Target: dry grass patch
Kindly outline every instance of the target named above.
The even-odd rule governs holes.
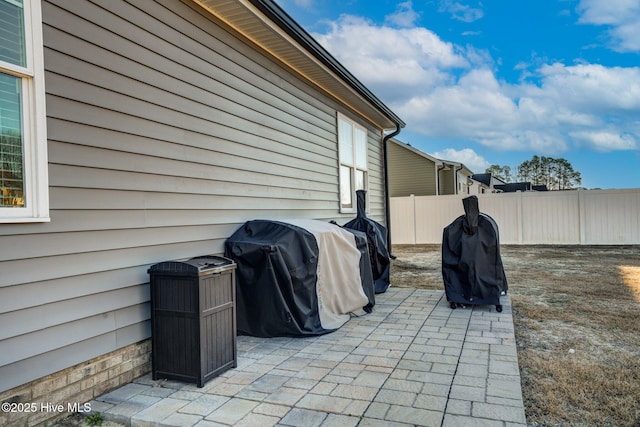
[[[640,246],[502,246],[502,257],[510,289],[527,422],[532,426],[640,426]],[[435,289],[442,289],[440,245],[394,246],[396,259],[393,263],[392,280],[393,286]]]

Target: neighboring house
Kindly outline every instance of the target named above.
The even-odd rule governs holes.
[[[504,181],[496,177],[490,173],[484,173],[480,174],[475,174],[471,175],[472,183],[469,190],[470,194],[477,194],[494,193],[499,191],[496,188],[497,185],[503,185],[506,183]]]
[[[496,185],[495,187],[498,192],[515,192],[522,191],[520,192],[529,191],[548,191],[547,185],[534,185],[530,182],[519,182],[515,183],[508,183],[500,185]]]
[[[392,137],[388,143],[389,169],[389,197],[404,197],[412,195],[418,196],[435,195],[469,194],[470,178],[474,173],[461,163],[438,159]]]
[[[499,192],[506,192],[531,191],[532,187],[530,182],[519,182],[517,183],[508,183],[496,186],[496,190]]]
[[[223,252],[223,243],[246,219],[310,218],[343,223],[355,216],[355,189],[368,189],[369,217],[384,223],[388,217],[384,162],[386,140],[400,130],[405,124],[271,0],[48,0],[38,1],[0,0],[0,20],[11,30],[0,35],[0,129],[2,136],[0,223],[0,400],[37,402],[86,401],[149,370],[149,265],[166,260]]]
[[[472,184],[470,188],[470,194],[477,194],[505,192],[530,191],[547,191],[546,185],[534,185],[530,182],[507,183],[489,173],[484,173],[482,174],[475,174],[471,176]]]
[[[438,195],[438,175],[443,166],[442,161],[392,137],[389,142],[388,147],[389,169],[389,193],[390,197],[403,197],[411,195],[419,196],[434,195]]]
[[[471,177],[474,173],[462,163],[442,160],[443,164],[441,169],[439,171],[439,195],[469,194],[469,188],[471,184]]]

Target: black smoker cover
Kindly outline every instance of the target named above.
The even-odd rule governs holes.
[[[321,335],[337,329],[349,319],[349,314],[338,314],[328,311],[324,307],[349,305],[348,313],[356,308],[364,313],[371,310],[373,303],[373,282],[369,269],[361,270],[362,258],[366,259],[366,249],[356,248],[356,244],[361,247],[364,239],[351,239],[351,246],[347,248],[353,262],[347,266],[352,277],[356,275],[358,289],[354,291],[352,279],[350,289],[340,289],[336,292],[330,290],[344,285],[343,280],[336,281],[322,268],[322,277],[319,277],[318,264],[320,253],[324,259],[330,258],[332,270],[336,272],[336,277],[340,274],[345,248],[325,247],[319,244],[315,234],[302,226],[271,220],[254,220],[244,223],[225,243],[225,254],[237,264],[237,285],[236,289],[237,327],[239,333],[260,337]],[[349,234],[338,226],[318,221],[302,220],[297,223],[331,233],[331,229]],[[320,301],[318,295],[324,295],[327,301]]]
[[[357,214],[356,218],[346,223],[343,227],[348,229],[360,231],[366,234],[369,252],[369,258],[375,286],[375,293],[384,293],[388,289],[390,282],[390,260],[389,249],[387,246],[387,228],[381,224],[366,216],[366,191],[362,190],[357,190]]]
[[[460,216],[444,229],[442,247],[442,272],[447,299],[450,303],[475,304],[489,304],[499,306],[501,293],[506,293],[508,286],[500,255],[498,227],[495,221],[489,216],[479,212],[478,199],[475,195],[463,199],[465,215]]]

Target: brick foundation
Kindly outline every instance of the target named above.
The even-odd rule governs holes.
[[[0,403],[15,403],[21,406],[12,408],[21,410],[14,412],[0,411],[0,426],[9,425],[18,427],[45,426],[54,425],[55,420],[70,415],[69,409],[80,406],[105,393],[149,372],[151,368],[151,340],[145,340],[57,372],[10,390],[0,393]]]

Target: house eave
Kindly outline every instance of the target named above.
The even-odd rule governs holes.
[[[473,175],[473,172],[467,167],[462,163],[458,162],[443,160],[442,159],[443,164],[451,167],[462,173],[464,175],[470,177]]]
[[[249,40],[254,44],[333,98],[381,129],[386,130],[393,130],[406,124],[342,65],[283,10],[271,0],[192,0],[218,19]]]

